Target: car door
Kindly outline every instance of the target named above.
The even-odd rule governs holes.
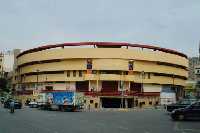
[[[187,115],[189,119],[191,119],[195,120],[200,119],[200,102],[196,102],[198,103],[194,103],[194,104],[190,106],[189,110],[187,111]]]
[[[200,102],[197,102],[194,107],[193,109],[194,117],[193,119],[198,120],[196,119],[200,120]]]

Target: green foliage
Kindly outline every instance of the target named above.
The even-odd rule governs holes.
[[[5,78],[0,78],[0,91],[7,92],[9,92],[9,89],[7,88],[8,82]]]

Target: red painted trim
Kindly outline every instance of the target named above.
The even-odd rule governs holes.
[[[15,94],[18,95],[32,95],[33,94],[33,90],[26,90],[24,91],[16,91]]]
[[[121,96],[121,92],[117,91],[119,92],[86,92],[83,94],[90,96]],[[160,93],[158,92],[145,92],[141,93],[135,92],[126,92],[125,91],[124,96],[160,96]]]
[[[121,96],[121,92],[117,91],[111,92],[98,92],[92,91],[94,92],[88,91],[86,92],[82,92],[87,96]],[[147,92],[139,93],[135,91],[126,91],[125,93],[124,91],[124,96],[160,96],[160,93],[158,92]],[[24,91],[17,91],[16,94],[19,95],[29,95],[33,94],[33,91],[31,90],[28,90]],[[45,93],[56,92],[73,92],[75,91],[61,90],[54,90],[48,91],[46,90],[42,90],[41,93]]]
[[[149,49],[156,50],[164,52],[173,54],[178,55],[183,57],[188,58],[187,55],[184,54],[180,52],[173,50],[159,47],[147,45],[137,44],[123,43],[107,42],[81,42],[77,43],[65,43],[52,45],[48,45],[42,46],[35,48],[24,51],[17,56],[17,58],[25,54],[36,52],[48,49],[60,47],[71,46],[84,46],[88,45],[97,46],[126,46],[131,47],[144,48]]]
[[[73,92],[75,91],[62,90],[49,90],[51,91],[47,90],[41,90],[41,93],[45,93],[56,92]]]

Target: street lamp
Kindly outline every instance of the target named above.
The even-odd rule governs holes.
[[[36,90],[38,90],[38,78],[39,74],[38,76],[39,70],[39,69],[36,70],[37,74],[37,81],[36,86]]]
[[[176,101],[178,97],[178,94],[176,93],[178,93],[176,88],[175,87],[175,76],[173,72],[172,75],[172,88],[176,95]]]
[[[120,82],[121,96],[122,96],[121,99],[121,108],[124,108],[124,81],[121,81],[124,79],[121,79]],[[122,73],[122,77],[121,78],[124,76],[123,71]]]
[[[142,84],[141,87],[141,91],[143,94],[144,90],[144,85],[143,81],[145,74],[144,70],[143,72],[142,70],[141,75]]]
[[[173,86],[172,86],[174,90],[174,74],[172,74],[173,84]]]

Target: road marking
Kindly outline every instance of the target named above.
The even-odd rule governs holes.
[[[182,129],[182,131],[190,131],[200,133],[200,129]]]
[[[173,130],[174,129],[176,131],[180,131],[179,126],[178,128],[179,123],[177,122],[175,122]]]
[[[189,131],[190,132],[195,132],[200,133],[200,129],[184,129],[183,127],[183,129],[179,127],[179,122],[175,122],[174,127],[174,131],[180,131],[181,133],[185,133]]]
[[[119,128],[124,130],[128,130],[128,128],[127,127],[119,126]]]

